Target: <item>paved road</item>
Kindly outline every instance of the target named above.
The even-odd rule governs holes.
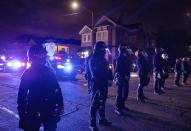
[[[153,94],[153,80],[151,80],[150,85],[145,88],[145,94],[149,99],[145,103],[141,103],[136,101],[136,92],[138,79],[135,76],[131,78],[130,87],[129,97],[126,104],[131,110],[125,113],[128,115],[122,116],[118,116],[114,113],[114,109],[116,89],[115,85],[109,88],[109,94],[107,102],[106,110],[106,114],[109,120],[113,121],[113,125],[110,127],[99,126],[100,131],[167,131],[182,131],[191,130],[191,79],[189,79],[190,85],[177,88],[173,84],[173,76],[171,75],[167,82],[167,90],[165,90],[165,94],[161,96]],[[58,131],[88,131],[89,109],[89,97],[88,92],[86,87],[86,83],[82,76],[79,75],[77,81],[63,81],[59,82],[62,89],[65,105],[65,113],[58,124]],[[0,73],[0,131],[19,131],[18,126],[18,117],[16,107],[16,101],[19,83],[20,74]]]

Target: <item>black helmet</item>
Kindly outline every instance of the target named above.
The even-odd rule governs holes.
[[[102,41],[100,41],[96,43],[94,47],[95,52],[96,51],[104,49],[105,51],[106,46],[104,42]]]
[[[94,55],[98,56],[103,58],[105,56],[106,52],[106,47],[104,42],[100,41],[101,42],[97,42],[94,47]]]
[[[128,45],[126,44],[120,44],[118,48],[118,51],[121,55],[123,53],[127,53],[128,51]]]
[[[47,52],[45,48],[41,45],[34,45],[30,47],[27,53],[28,61],[32,62],[36,61],[34,62],[39,62],[43,60],[46,60],[46,56]]]

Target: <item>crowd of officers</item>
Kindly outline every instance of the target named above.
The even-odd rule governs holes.
[[[62,93],[55,75],[55,73],[51,68],[47,66],[46,57],[47,52],[43,46],[39,45],[34,45],[29,49],[28,54],[28,58],[31,63],[31,67],[24,72],[21,78],[18,95],[18,100],[17,98],[19,117],[20,117],[19,126],[21,128],[25,131],[38,131],[42,123],[45,131],[55,131],[57,127],[57,123],[60,119],[60,117],[63,113],[64,109],[63,98]],[[106,119],[105,112],[105,106],[108,94],[108,87],[112,85],[113,79],[117,86],[116,102],[115,107],[115,113],[119,115],[123,115],[125,110],[129,110],[125,105],[125,101],[127,100],[129,92],[129,86],[131,67],[131,63],[128,57],[129,53],[129,49],[127,45],[121,44],[118,49],[118,56],[115,61],[115,65],[114,74],[109,67],[109,62],[105,59],[106,51],[106,46],[104,42],[97,42],[94,47],[93,53],[87,58],[86,63],[86,74],[85,76],[88,82],[88,90],[90,94],[91,98],[90,113],[90,123],[89,128],[93,131],[97,131],[98,129],[96,123],[97,112],[99,115],[99,124],[108,126],[112,124],[111,122]],[[167,62],[168,56],[165,52],[156,47],[153,62],[154,92],[154,93],[160,95],[165,92],[161,90],[165,88],[165,81],[168,77],[168,66]],[[150,79],[149,74],[151,70],[150,69],[147,58],[146,59],[145,54],[141,49],[135,52],[136,59],[136,63],[138,68],[138,72],[139,82],[137,92],[137,100],[141,102],[145,102],[148,98],[144,95],[143,88],[149,84]],[[179,59],[176,60],[175,69],[175,84],[179,87],[179,81],[181,73],[183,73],[183,82],[185,85],[189,74],[189,67],[187,63],[187,59],[185,57],[182,61]]]
[[[116,84],[117,88],[116,100],[115,109],[115,113],[119,115],[124,115],[124,111],[130,110],[125,106],[125,101],[127,100],[129,92],[129,86],[131,67],[131,62],[129,58],[129,49],[127,45],[123,44],[119,45],[118,50],[118,56],[114,64],[114,71],[113,76],[111,69],[109,69],[108,63],[105,58],[106,51],[106,47],[104,42],[99,42],[95,44],[93,55],[92,53],[86,60],[86,72],[85,76],[88,82],[88,90],[91,96],[90,117],[90,130],[94,131],[98,130],[96,123],[96,115],[98,111],[99,117],[99,124],[108,125],[106,126],[113,124],[105,118],[105,105],[108,93],[108,87],[112,85],[112,80],[114,80]],[[144,51],[138,49],[135,53],[136,59],[136,64],[138,69],[137,74],[138,74],[139,82],[137,90],[137,100],[141,102],[145,102],[148,98],[144,95],[143,88],[149,84],[150,80],[149,73],[153,72],[154,84],[154,94],[160,95],[164,93],[165,85],[165,80],[169,77],[168,62],[168,54],[163,49],[159,48],[155,48],[155,53],[153,57],[153,64],[150,68],[149,63]],[[175,66],[175,85],[179,86],[179,81],[181,73],[183,74],[183,84],[186,84],[187,79],[189,75],[189,67],[187,62],[187,58],[183,58],[183,60],[177,59]],[[153,70],[151,71],[151,67]]]

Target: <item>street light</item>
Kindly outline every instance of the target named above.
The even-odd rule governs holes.
[[[84,7],[84,8],[90,12],[91,12],[91,24],[93,30],[94,24],[94,14],[93,10],[90,10]],[[73,1],[71,4],[72,9],[77,10],[79,7],[79,3],[77,1]],[[71,15],[80,14],[78,13],[72,13],[74,14],[69,14]]]
[[[71,4],[71,7],[74,9],[78,9],[79,7],[79,3],[75,1],[74,0]]]
[[[90,14],[91,12],[91,22],[92,36],[92,49],[94,45],[94,14],[93,10],[91,10],[83,6],[84,10],[85,8]],[[71,4],[72,9],[77,10],[79,7],[78,1],[77,3],[76,0],[74,0]],[[80,13],[71,13],[73,14],[68,14],[71,15],[75,15]]]

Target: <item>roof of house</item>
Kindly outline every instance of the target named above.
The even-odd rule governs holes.
[[[137,29],[139,29],[142,27],[142,23],[140,23],[128,25],[121,24],[113,19],[106,16],[102,16],[95,24],[95,27],[102,23],[104,20],[105,22],[105,20],[109,22],[115,26],[130,32],[133,31],[137,31]],[[84,33],[82,32],[86,31],[84,30],[87,29],[91,31],[93,30],[88,26],[86,24],[80,31],[79,33],[80,35]]]
[[[92,30],[89,26],[85,25],[80,31],[79,34],[81,35],[86,29],[90,31],[91,33],[92,31]]]

